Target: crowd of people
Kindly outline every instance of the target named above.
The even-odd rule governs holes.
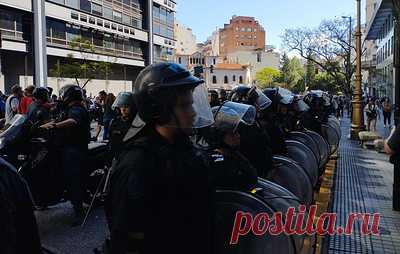
[[[26,114],[29,121],[43,129],[63,133],[60,144],[61,158],[67,191],[75,213],[74,226],[81,224],[84,216],[83,195],[81,174],[88,151],[88,143],[98,138],[103,128],[103,140],[109,140],[112,169],[104,208],[110,233],[102,248],[96,249],[97,253],[153,253],[161,247],[168,253],[213,253],[214,201],[215,190],[225,189],[249,192],[255,188],[258,177],[267,179],[273,168],[272,156],[287,154],[285,140],[290,131],[306,129],[322,134],[321,124],[327,121],[329,115],[336,113],[341,117],[349,102],[344,98],[334,97],[322,92],[311,93],[303,97],[297,96],[284,89],[271,88],[261,91],[255,87],[240,86],[231,91],[207,91],[202,80],[194,76],[179,65],[170,63],[158,63],[146,67],[136,79],[132,93],[121,93],[116,97],[103,91],[95,98],[88,98],[83,90],[75,85],[68,85],[60,89],[59,97],[55,98],[50,90],[41,87],[22,90],[19,86],[12,87],[12,93],[5,102],[5,129],[16,114]],[[29,228],[12,228],[12,231],[24,230],[36,236],[27,240],[26,235],[14,234],[11,248],[19,248],[19,251],[3,253],[42,253],[31,246],[39,246],[36,224],[32,215]],[[91,136],[90,125],[94,119],[98,124],[95,136]],[[31,242],[29,251],[23,246],[25,241]],[[25,204],[24,208],[29,214],[29,208]]]

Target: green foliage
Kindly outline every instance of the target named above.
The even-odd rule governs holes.
[[[50,76],[58,77],[73,78],[75,79],[77,84],[83,88],[85,87],[90,80],[97,78],[105,78],[110,72],[112,65],[110,62],[94,61],[88,59],[90,54],[96,53],[95,46],[88,41],[79,37],[70,42],[70,48],[78,52],[79,52],[80,58],[75,57],[73,53],[67,55],[63,62],[53,68],[49,71]],[[83,82],[79,80],[80,79],[84,79]]]
[[[280,71],[273,68],[267,67],[256,73],[256,78],[257,84],[259,88],[265,88],[269,87],[274,86],[275,82],[280,76]]]
[[[321,72],[316,75],[314,80],[311,80],[313,81],[309,83],[309,90],[321,90],[328,91],[334,94],[338,93],[341,89],[342,85],[345,81],[346,79],[344,75],[341,76],[341,82],[339,81],[338,83],[338,79],[333,77],[333,76],[326,72]]]
[[[286,54],[284,54],[282,58],[282,62],[281,75],[280,79],[278,81],[285,87],[295,92],[305,91],[304,90],[304,79],[305,71],[299,59],[295,57],[291,59],[288,58]]]

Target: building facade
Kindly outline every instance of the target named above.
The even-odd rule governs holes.
[[[220,89],[231,90],[240,85],[247,85],[251,84],[250,70],[248,66],[239,64],[232,64],[222,63],[214,66],[213,70],[207,69],[205,73],[205,79],[209,89]]]
[[[258,72],[265,68],[270,67],[279,70],[280,66],[280,54],[276,52],[271,51],[267,52],[263,50],[253,50],[251,51],[239,51],[233,52],[227,55],[227,62],[236,64],[247,65],[250,70],[251,81],[255,80],[256,74]]]
[[[394,102],[394,89],[393,68],[394,46],[394,21],[392,13],[393,8],[393,4],[391,0],[377,0],[375,1],[369,2],[369,6],[375,9],[369,13],[373,13],[372,14],[367,26],[366,39],[374,43],[377,47],[376,52],[376,83],[375,90],[376,96],[382,97],[385,96],[389,97]]]
[[[49,73],[60,64],[64,62],[66,57],[72,54],[74,58],[82,58],[82,53],[71,48],[71,42],[78,38],[88,41],[95,47],[95,53],[87,54],[85,58],[94,61],[104,61],[112,63],[111,69],[105,77],[97,77],[87,85],[88,92],[95,93],[105,87],[109,91],[131,90],[133,82],[140,71],[149,63],[153,61],[167,61],[172,59],[175,46],[174,31],[175,2],[168,0],[163,1],[159,0],[99,0],[95,1],[83,0],[37,0],[42,5],[34,6],[31,0],[0,0],[1,71],[0,90],[8,92],[12,85],[19,84],[24,87],[31,84],[41,85],[33,78],[40,67],[35,63],[42,53],[47,55],[43,58],[48,61],[44,66],[43,73]],[[72,82],[68,78],[50,77],[43,82],[56,89],[68,82]],[[39,12],[45,21],[43,26],[36,16]],[[37,32],[43,30],[43,36]]]
[[[237,16],[233,16],[229,24],[225,24],[223,28],[219,30],[219,52],[220,56],[226,59],[227,55],[233,52],[238,51],[248,50],[265,49],[265,31],[263,27],[252,17]]]
[[[174,53],[181,55],[189,55],[194,54],[197,50],[197,45],[196,38],[191,28],[188,28],[184,26],[178,22],[176,22],[175,25],[176,45],[176,52]]]

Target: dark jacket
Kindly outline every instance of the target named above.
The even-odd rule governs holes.
[[[182,136],[175,144],[170,144],[150,127],[146,127],[136,139],[126,144],[119,158],[114,165],[111,179],[108,199],[106,203],[106,212],[111,234],[111,248],[113,254],[125,253],[126,249],[131,249],[129,245],[133,242],[129,237],[133,233],[144,232],[144,248],[147,253],[155,253],[161,248],[166,253],[210,253],[208,244],[210,219],[209,212],[209,198],[211,191],[209,186],[208,172],[201,159],[187,137]]]
[[[46,122],[50,120],[50,109],[44,105],[38,104],[37,102],[33,102],[33,103],[29,105],[27,113],[27,119],[33,123],[33,124],[37,124],[39,126],[46,123]]]
[[[110,128],[110,136],[109,140],[110,150],[110,157],[113,158],[118,155],[119,155],[123,148],[123,141],[124,137],[131,126],[132,121],[130,120],[125,121],[120,117],[119,117],[111,121]]]
[[[27,253],[34,254],[38,254],[42,253],[36,221],[33,211],[33,206],[26,183],[19,177],[14,167],[9,164],[2,159],[0,159],[0,223],[1,227],[0,234],[0,253],[5,254],[23,254]]]

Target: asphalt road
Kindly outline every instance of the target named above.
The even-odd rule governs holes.
[[[85,226],[83,227],[71,227],[73,216],[72,207],[69,202],[52,207],[48,210],[35,212],[41,238],[42,245],[56,254],[86,254],[93,253],[93,249],[101,246],[108,234],[108,230],[103,209],[100,207],[95,209],[90,215]]]
[[[84,227],[70,227],[74,216],[72,205],[68,202],[66,202],[50,208],[49,210],[35,212],[41,238],[42,245],[47,249],[56,254],[88,254],[93,253],[93,249],[101,246],[108,234],[108,229],[103,208],[99,207],[95,208],[91,213]],[[94,136],[97,123],[91,123],[92,132],[92,136]],[[102,138],[102,131],[99,136],[99,142]]]

